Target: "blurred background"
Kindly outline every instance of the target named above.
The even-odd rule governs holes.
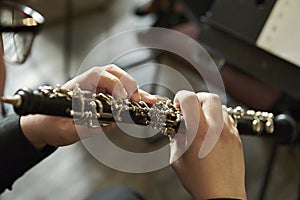
[[[253,0],[249,1],[233,0],[223,1],[185,0],[109,0],[34,0],[26,1],[21,2],[40,12],[46,20],[42,30],[36,37],[28,60],[21,65],[7,63],[7,83],[5,94],[10,95],[22,87],[36,88],[41,85],[52,85],[61,84],[76,75],[84,59],[95,46],[112,36],[135,28],[152,27],[164,27],[184,33],[202,44],[214,60],[221,73],[227,93],[227,104],[232,105],[242,105],[247,108],[272,112],[276,115],[284,113],[292,117],[298,126],[299,117],[300,81],[299,57],[293,53],[300,52],[299,38],[293,36],[300,32],[296,26],[299,15],[283,18],[289,13],[293,13],[293,8],[300,6],[297,0]],[[164,199],[181,200],[191,199],[180,183],[172,169],[168,167],[152,172],[140,174],[125,173],[107,167],[92,157],[80,142],[74,145],[60,148],[52,155],[29,171],[14,184],[12,191],[7,191],[1,195],[0,200],[63,199],[84,200],[96,192],[114,185],[125,185],[131,187],[147,199],[160,200]],[[280,138],[242,135],[246,162],[246,181],[248,198],[252,200],[269,200],[279,199],[298,200],[300,185],[300,159],[299,140],[293,136],[298,134],[298,128],[294,128],[293,134],[288,133]],[[195,72],[190,65],[180,58],[164,52],[146,51],[120,59],[116,63],[125,70],[129,70],[136,66],[148,64],[137,73],[139,77],[153,77],[154,82],[158,76],[167,80],[173,80],[169,73],[161,70],[154,63],[159,63],[170,66],[179,71],[189,80],[195,91],[207,91],[205,84],[200,75]],[[125,145],[147,150],[160,145],[163,139],[159,137],[150,142],[133,143],[125,138],[120,141]],[[172,98],[172,94],[163,88],[148,87],[147,90]],[[6,110],[13,113],[12,108],[7,105]],[[282,44],[275,41],[284,41]]]

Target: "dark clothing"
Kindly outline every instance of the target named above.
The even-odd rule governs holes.
[[[15,180],[24,174],[28,170],[42,160],[52,153],[56,148],[50,146],[46,146],[42,151],[38,151],[28,140],[24,135],[21,129],[20,124],[20,117],[14,114],[0,120],[0,194],[6,189],[11,189],[12,186]]]

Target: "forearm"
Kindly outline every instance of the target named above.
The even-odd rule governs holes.
[[[13,115],[6,118],[0,122],[0,170],[0,193],[4,191],[6,188],[10,189],[15,180],[24,174],[28,170],[36,164],[52,153],[56,149],[53,147],[46,146],[43,150],[39,151],[30,143],[24,135],[20,126],[20,119],[17,115]]]

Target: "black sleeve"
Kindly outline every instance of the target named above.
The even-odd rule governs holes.
[[[42,151],[38,151],[27,139],[24,135],[21,129],[20,124],[20,117],[16,115],[12,115],[0,120],[0,194],[6,189],[11,189],[12,186],[15,180],[24,174],[29,169],[55,151],[56,148],[51,146],[46,146]]]

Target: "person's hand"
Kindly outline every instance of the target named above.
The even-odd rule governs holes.
[[[107,132],[109,128],[90,129],[87,127],[76,127],[73,123],[73,119],[41,115],[29,115],[21,117],[21,128],[25,135],[34,146],[38,149],[42,149],[46,144],[54,146],[63,146],[75,143],[82,138],[90,136],[99,133]],[[156,103],[156,98],[146,92],[139,89],[135,80],[128,74],[120,68],[115,65],[109,65],[104,67],[95,67],[72,79],[61,87],[65,89],[72,89],[76,87],[76,84],[79,84],[80,88],[95,93],[103,92],[104,93],[109,93],[118,98],[127,98],[137,102],[141,100],[151,104]],[[78,136],[77,129],[86,134]]]
[[[185,123],[185,133],[178,133],[175,140],[171,145],[171,160],[172,166],[177,174],[183,185],[192,196],[195,199],[230,198],[246,199],[245,184],[245,171],[243,150],[241,141],[233,120],[222,108],[219,97],[215,94],[203,93],[196,94],[191,92],[181,91],[176,94],[175,101],[175,105],[179,106],[182,112]]]

